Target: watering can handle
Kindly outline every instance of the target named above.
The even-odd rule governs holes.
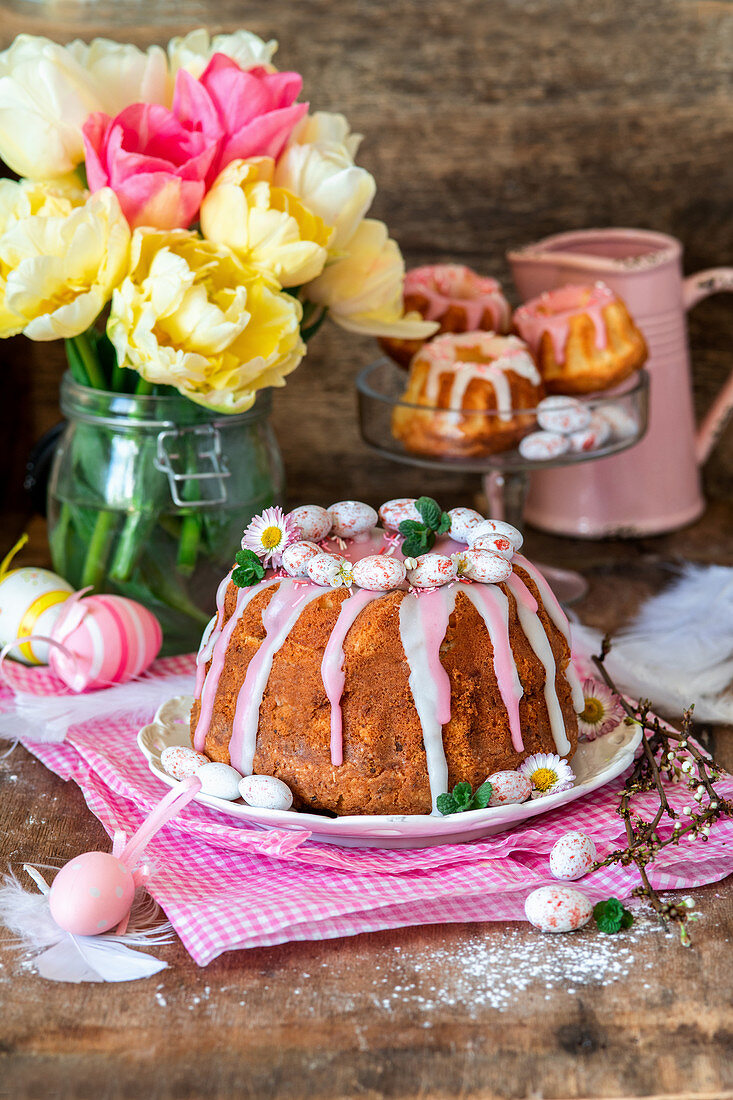
[[[733,406],[733,372],[732,372],[704,418],[697,432],[696,447],[696,456],[699,464],[703,464],[707,459],[724,427]],[[703,299],[713,294],[726,291],[733,292],[733,268],[722,267],[704,270],[685,279],[683,286],[684,307],[688,310]]]

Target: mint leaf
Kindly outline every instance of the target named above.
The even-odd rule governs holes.
[[[436,530],[440,523],[442,514],[440,507],[434,499],[426,496],[422,496],[416,500],[415,505],[425,524],[432,530]]]
[[[438,796],[437,801],[437,808],[440,813],[445,816],[459,812],[459,809],[452,794],[448,793],[445,793]]]
[[[620,926],[621,929],[626,929],[632,926],[634,922],[634,918],[632,913],[628,910],[624,908]]]
[[[404,539],[401,549],[404,557],[411,557],[416,558],[427,552],[433,545],[435,541],[435,535],[425,527],[421,526],[419,531],[412,533]]]
[[[399,524],[398,529],[399,532],[403,537],[408,538],[412,536],[421,534],[424,530],[425,525],[424,524],[414,520],[404,520]]]
[[[466,782],[459,782],[454,788],[452,794],[457,804],[461,810],[467,809],[471,801],[473,793],[471,785]]]
[[[451,526],[451,518],[447,512],[442,512],[439,524],[435,529],[437,535],[443,534],[449,531]]]
[[[487,807],[494,791],[492,785],[488,780],[479,786],[472,798],[472,803],[470,808],[475,809],[483,809]]]
[[[238,567],[232,571],[232,582],[239,587],[249,587],[263,579],[265,573],[265,569],[257,555],[250,549],[237,551],[235,558]]]
[[[491,783],[487,780],[477,788],[475,794],[467,781],[456,784],[452,792],[439,795],[437,801],[437,807],[440,813],[444,815],[465,812],[470,810],[487,808],[493,792]]]
[[[606,934],[616,934],[620,929],[630,927],[633,923],[633,916],[629,910],[625,909],[621,902],[616,897],[610,897],[604,901],[600,901],[594,906],[593,913],[597,925],[600,931]]]

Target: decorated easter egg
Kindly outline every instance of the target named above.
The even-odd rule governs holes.
[[[484,522],[484,517],[474,510],[469,508],[462,507],[458,507],[450,510],[448,514],[451,520],[451,526],[449,530],[449,534],[452,539],[458,542],[463,542],[467,543],[469,539],[469,532],[480,524]]]
[[[485,536],[498,535],[504,536],[513,544],[515,551],[521,550],[523,543],[523,536],[517,528],[503,520],[486,519],[469,531],[469,545],[473,548],[478,540]]]
[[[594,842],[591,838],[579,831],[569,831],[558,839],[551,850],[549,860],[551,874],[557,879],[568,880],[576,880],[588,873],[596,859],[596,850]]]
[[[160,650],[163,635],[158,620],[149,610],[135,601],[117,595],[91,595],[86,598],[70,600],[64,606],[51,636],[63,645],[64,651],[51,646],[48,666],[75,692],[127,682],[138,676],[150,666]]]
[[[292,577],[307,577],[307,563],[317,555],[323,554],[323,550],[313,541],[301,541],[289,545],[282,553],[282,565],[285,571]]]
[[[328,536],[331,530],[332,524],[331,516],[326,509],[317,505],[305,505],[295,509],[289,513],[289,517],[299,529],[304,540],[320,541]]]
[[[576,453],[595,450],[605,445],[611,437],[611,428],[608,422],[598,414],[593,414],[590,418],[588,425],[584,429],[568,434],[571,451]]]
[[[518,449],[521,455],[526,459],[532,461],[547,461],[567,453],[569,449],[569,443],[567,437],[559,433],[544,431],[537,431],[526,436],[520,441]]]
[[[386,531],[396,532],[402,522],[409,520],[422,523],[422,518],[416,507],[416,498],[397,498],[386,502],[380,507],[378,515]]]
[[[563,434],[568,434],[582,430],[589,425],[591,417],[590,409],[577,399],[569,396],[552,395],[543,399],[537,406],[537,420],[541,429],[551,432],[557,432]]]
[[[406,579],[406,569],[403,561],[383,555],[370,555],[355,563],[353,567],[353,575],[355,584],[364,589],[375,591],[386,591],[396,588]]]
[[[196,770],[195,775],[201,782],[201,793],[210,796],[226,800],[236,800],[239,796],[239,782],[243,776],[232,767],[222,762],[208,761]]]
[[[622,439],[629,438],[635,435],[639,427],[636,414],[624,404],[605,403],[597,409],[597,415],[608,423],[615,439]]]
[[[186,746],[169,746],[162,750],[160,758],[163,769],[176,780],[181,780],[193,775],[201,766],[209,762],[204,754]]]
[[[558,933],[578,930],[588,923],[593,911],[592,902],[581,892],[570,887],[562,886],[547,886],[531,891],[525,902],[525,913],[531,924],[545,932]]]
[[[407,570],[407,578],[412,587],[428,589],[443,586],[456,578],[456,565],[452,558],[444,555],[436,554],[425,554],[417,558],[414,567]]]
[[[488,779],[492,786],[492,795],[489,803],[490,807],[524,803],[531,797],[532,785],[529,778],[515,771],[502,771],[491,774]]]
[[[332,534],[342,538],[357,538],[361,535],[365,535],[377,525],[378,519],[378,514],[373,508],[363,502],[347,500],[336,503],[329,507],[328,512],[332,521]]]
[[[348,580],[351,575],[351,565],[344,556],[322,552],[308,560],[306,567],[308,576],[314,583],[324,587],[336,587]]]
[[[507,559],[489,551],[481,550],[468,550],[456,556],[457,562],[457,570],[460,575],[481,583],[500,583],[508,579],[512,572],[512,565]]]
[[[116,927],[130,911],[136,887],[130,870],[112,854],[100,852],[88,852],[74,858],[59,871],[51,886],[48,898],[51,914],[60,927],[75,935],[95,935]]]
[[[73,592],[71,585],[49,570],[30,567],[24,567],[7,572],[0,581],[0,648],[12,642],[17,638],[33,635],[50,636],[65,602]],[[46,642],[34,641],[21,643],[10,652],[12,657],[27,664],[47,664],[49,659],[49,648]]]
[[[239,791],[243,799],[248,805],[259,808],[277,810],[289,810],[293,802],[293,796],[291,790],[284,782],[273,776],[256,774],[242,778],[239,784]]]
[[[496,554],[509,560],[513,558],[515,552],[515,548],[513,544],[506,536],[498,534],[492,534],[490,535],[483,535],[479,538],[474,539],[471,544],[471,550],[484,550]]]

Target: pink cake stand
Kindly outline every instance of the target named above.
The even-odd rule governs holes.
[[[647,429],[649,377],[643,370],[612,390],[580,398],[593,412],[613,407],[619,411],[617,418],[625,423],[624,431],[615,432],[606,444],[592,451],[569,453],[547,461],[531,461],[522,457],[516,448],[498,453],[479,457],[458,457],[427,455],[408,450],[392,433],[392,418],[396,409],[412,409],[446,418],[446,410],[408,404],[402,400],[406,379],[406,373],[390,360],[383,357],[362,370],[356,380],[360,428],[363,439],[372,450],[394,461],[425,469],[451,470],[479,474],[492,518],[503,519],[521,528],[525,500],[531,471],[594,461],[624,451],[640,441]],[[587,583],[579,573],[548,566],[540,566],[561,602],[568,604],[580,600],[587,590]],[[497,412],[461,412],[456,417],[493,419],[499,417]],[[533,410],[521,410],[524,415]]]

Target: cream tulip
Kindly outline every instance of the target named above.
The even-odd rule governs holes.
[[[211,37],[206,29],[199,28],[182,37],[173,37],[167,47],[172,77],[182,67],[198,80],[214,53],[222,53],[231,58],[245,71],[255,67],[263,67],[274,72],[271,60],[277,49],[277,43],[274,39],[266,42],[253,33],[245,30],[239,30],[231,34],[222,34]]]
[[[169,75],[167,58],[164,50],[158,46],[151,46],[145,52],[133,45],[97,37],[89,45],[77,39],[65,47],[68,52],[88,75],[99,101],[101,110],[113,117],[132,103],[141,102],[169,105],[172,99],[173,82]]]
[[[305,116],[294,129],[290,143],[306,144],[335,145],[344,147],[349,157],[353,161],[363,138],[361,134],[351,132],[348,121],[343,114],[319,111]]]
[[[307,207],[335,229],[329,247],[330,252],[336,253],[345,248],[371,205],[376,191],[375,180],[365,169],[355,166],[345,145],[336,143],[291,144],[278,161],[275,173],[275,183],[298,196]]]

